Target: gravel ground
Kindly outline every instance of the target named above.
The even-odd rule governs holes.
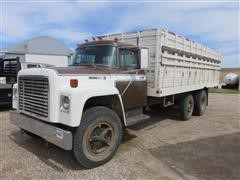
[[[148,111],[152,118],[146,122],[140,124],[127,129],[124,135],[124,140],[113,159],[108,163],[98,168],[86,170],[80,167],[73,158],[71,152],[65,151],[51,144],[46,145],[45,141],[33,139],[25,135],[21,134],[18,128],[10,124],[8,110],[1,110],[0,115],[1,141],[0,148],[1,152],[0,156],[1,164],[1,179],[80,179],[144,179],[162,179],[166,180],[175,179],[212,179],[240,179],[240,139],[239,108],[240,96],[231,94],[210,94],[209,103],[206,114],[200,117],[193,117],[188,121],[179,121],[175,109],[164,112]]]

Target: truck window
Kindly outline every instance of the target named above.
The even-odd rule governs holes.
[[[78,49],[73,59],[73,61],[72,65],[78,65],[91,64],[102,65],[112,67],[117,67],[116,54],[116,48],[112,46],[104,45],[100,45],[98,46],[94,46],[86,47]]]
[[[120,68],[123,70],[130,70],[139,69],[139,67],[137,59],[137,53],[138,52],[129,50],[121,49],[120,50],[120,54],[119,52],[120,58]]]

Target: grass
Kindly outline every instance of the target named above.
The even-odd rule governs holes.
[[[210,88],[209,91],[209,93],[217,93],[232,94],[240,94],[240,90],[236,89],[227,89],[223,88],[223,89],[214,88]]]

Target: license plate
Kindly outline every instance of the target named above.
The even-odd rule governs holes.
[[[63,139],[63,130],[57,129],[55,129],[55,133],[56,137],[57,137],[61,139]]]

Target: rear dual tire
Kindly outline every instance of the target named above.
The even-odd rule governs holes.
[[[190,119],[193,113],[194,107],[194,99],[192,95],[190,94],[186,95],[182,98],[180,105],[180,116],[181,120],[185,121]]]
[[[188,94],[183,97],[180,104],[180,115],[181,119],[185,121],[190,119],[192,115],[193,114],[199,116],[201,116],[205,114],[206,106],[207,106],[208,98],[206,90],[200,90],[193,96],[192,94]]]
[[[208,98],[206,90],[202,90],[200,91],[194,96],[195,106],[194,111],[194,115],[201,116],[205,114],[205,111],[207,106]]]

